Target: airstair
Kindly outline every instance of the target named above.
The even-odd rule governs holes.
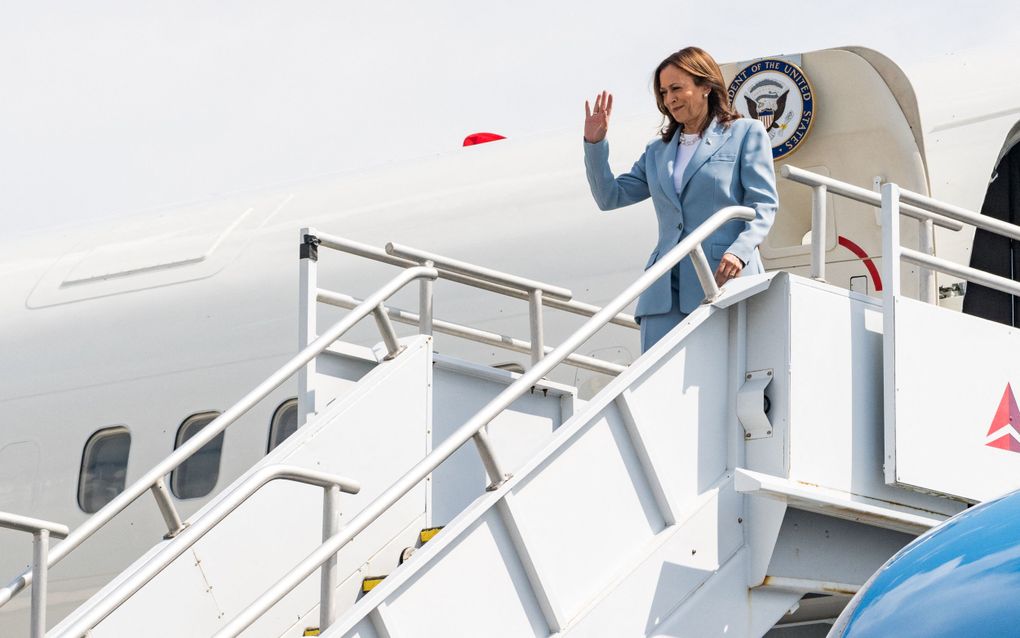
[[[933,302],[936,270],[1019,295],[1016,283],[940,260],[925,233],[969,223],[988,229],[989,221],[887,183],[880,195],[805,172],[786,173],[795,180],[883,208],[882,299],[830,286],[817,262],[811,280],[781,272],[741,278],[717,288],[700,245],[713,228],[754,213],[740,206],[720,210],[602,309],[573,301],[569,291],[394,244],[383,251],[305,228],[301,243],[302,352],[75,531],[42,521],[1,519],[0,523],[37,534],[34,566],[0,592],[0,605],[33,583],[33,635],[44,635],[45,571],[146,492],[151,492],[167,525],[167,536],[46,636],[360,636],[819,636],[870,574],[908,541],[967,506],[1018,486],[1019,457],[1001,437],[1020,437],[987,424],[1009,379],[1008,367],[967,365],[1020,348],[1013,329],[938,308]],[[185,522],[179,519],[163,477],[295,373],[304,426]],[[605,325],[635,326],[623,311],[645,288],[690,254],[706,292],[706,302],[648,352],[627,367],[576,354],[580,346]],[[441,278],[529,301],[532,334],[527,342],[432,317],[432,281]],[[363,301],[318,288],[317,254],[328,247],[402,267],[402,273]],[[439,332],[531,354],[531,366],[519,373],[435,353],[432,335]],[[605,388],[586,402],[548,375],[563,364],[612,376]],[[543,308],[588,316],[583,326],[554,349],[543,344]],[[356,324],[372,316],[383,340],[373,350],[337,341]],[[389,298],[413,281],[420,287],[418,313],[386,306]],[[920,250],[899,246],[900,214],[920,219]],[[352,309],[339,322],[320,331],[314,311],[318,302]],[[931,348],[932,340],[948,333],[975,336],[954,354]],[[399,339],[391,321],[417,324],[419,335]],[[920,301],[900,294],[903,280],[917,281]],[[825,210],[815,210],[813,232],[825,237]],[[48,532],[68,537],[48,552]],[[966,389],[946,402],[947,387]]]

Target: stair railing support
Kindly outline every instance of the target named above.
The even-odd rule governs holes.
[[[545,356],[544,337],[543,314],[543,293],[541,289],[534,289],[529,292],[529,311],[531,343],[531,365],[535,365]]]
[[[25,579],[25,585],[32,584],[31,604],[30,638],[44,638],[46,630],[46,614],[49,558],[49,538],[65,538],[69,533],[68,527],[60,524],[24,516],[0,512],[0,528],[31,533],[33,537],[33,555],[30,578]]]
[[[705,298],[703,303],[712,303],[720,296],[720,289],[715,280],[714,274],[710,266],[701,244],[700,243],[695,245],[690,255],[700,283],[705,293]]]
[[[404,348],[399,342],[391,321],[383,304],[379,303],[372,311],[387,350],[387,354],[383,360],[390,360],[396,357]]]
[[[433,336],[433,327],[434,281],[431,279],[422,279],[419,281],[420,293],[419,324],[419,334],[429,336]],[[430,260],[424,260],[421,265],[428,268],[434,267],[434,263]]]
[[[184,529],[185,525],[179,515],[170,497],[164,477],[160,477],[153,484],[150,489],[155,499],[161,514],[168,528],[168,532],[164,535],[163,539],[170,539],[175,537]]]
[[[826,185],[817,185],[812,187],[812,216],[811,239],[811,278],[820,281],[825,281],[825,245],[827,217],[826,203],[827,189]]]
[[[490,485],[485,489],[488,491],[493,491],[503,484],[511,475],[504,472],[496,457],[487,430],[488,424],[478,430],[472,437],[475,443],[482,461],[490,480]]]
[[[318,287],[317,270],[318,248],[321,243],[315,228],[302,228],[299,256],[299,291],[298,310],[299,314],[298,331],[298,348],[303,349],[317,338],[317,305]],[[316,412],[314,381],[316,377],[316,367],[317,359],[313,358],[298,372],[298,427],[303,426],[308,417]]]
[[[321,569],[320,602],[320,631],[324,632],[336,619],[336,591],[339,584],[338,554],[334,554],[323,565]],[[323,531],[322,538],[324,542],[340,531],[340,495],[341,491],[339,485],[334,484],[324,488],[323,511]]]
[[[930,267],[919,266],[919,298],[922,302],[930,304],[938,304],[938,293],[936,289],[935,273]],[[934,237],[934,223],[931,219],[920,221],[919,238],[919,250],[926,255],[934,256],[935,252]]]

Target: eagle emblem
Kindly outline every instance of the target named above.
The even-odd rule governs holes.
[[[792,59],[770,58],[749,63],[737,72],[729,87],[728,94],[734,108],[745,117],[757,119],[763,124],[770,139],[774,159],[778,160],[792,153],[806,138],[811,128],[815,107],[813,90],[802,69]]]
[[[769,100],[767,96],[761,96],[757,101],[746,95],[744,96],[750,116],[762,122],[767,131],[771,130],[775,127],[779,126],[779,122],[785,112],[787,99],[790,90],[787,90],[773,100]]]

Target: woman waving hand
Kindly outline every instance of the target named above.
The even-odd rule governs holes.
[[[703,245],[719,286],[742,274],[757,274],[765,271],[757,248],[773,224],[778,203],[770,141],[763,125],[755,119],[741,118],[729,104],[720,67],[706,51],[690,46],[667,57],[658,65],[653,79],[658,109],[665,116],[660,136],[651,142],[629,172],[615,177],[609,167],[607,133],[614,97],[605,91],[585,104],[584,145],[586,172],[593,197],[601,210],[614,210],[652,197],[658,223],[658,239],[645,267],[649,267],[719,209],[737,204],[755,209],[755,218],[748,222],[732,220],[711,234]],[[704,294],[689,256],[640,295],[635,313],[641,325],[642,352],[646,351],[704,301]]]

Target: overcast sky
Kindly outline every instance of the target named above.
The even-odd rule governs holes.
[[[581,126],[584,97],[604,87],[615,91],[618,115],[651,113],[651,70],[667,53],[689,44],[704,46],[722,62],[850,44],[873,46],[903,65],[999,38],[1014,38],[1020,12],[1014,0],[982,2],[973,14],[954,1],[756,2],[618,2],[449,0],[444,2],[220,1],[71,0],[60,2],[9,0],[0,4],[0,218],[4,235],[190,201],[293,179],[456,149],[468,132],[491,131],[514,137]],[[965,79],[950,77],[946,86],[966,91]],[[1003,62],[1003,81],[1011,81],[1012,60]]]

